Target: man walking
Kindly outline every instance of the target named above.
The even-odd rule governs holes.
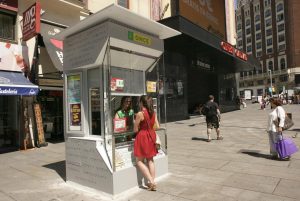
[[[214,127],[216,130],[217,136],[217,140],[222,140],[223,138],[220,134],[219,124],[220,120],[220,112],[218,104],[214,102],[214,97],[213,95],[209,95],[209,100],[205,105],[203,108],[203,112],[202,113],[206,116],[207,130],[207,135],[208,137],[207,142],[209,142],[211,141],[211,137],[210,135]]]

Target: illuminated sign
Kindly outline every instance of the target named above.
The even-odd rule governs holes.
[[[221,44],[221,48],[225,51],[245,61],[249,60],[248,59],[248,58],[247,54],[237,49],[236,49],[230,44],[222,41]]]
[[[40,32],[40,13],[41,9],[40,4],[41,3],[37,2],[34,4],[26,10],[23,14],[23,19],[22,24],[23,22],[22,29],[23,41],[26,41],[33,37],[38,33]]]
[[[223,39],[225,39],[226,34],[225,21],[225,1],[223,0],[179,0],[179,11],[180,15],[186,18],[190,21],[207,30],[208,31],[217,35]]]
[[[128,39],[148,46],[152,45],[151,44],[151,38],[144,36],[140,34],[135,33],[130,31],[128,31]]]

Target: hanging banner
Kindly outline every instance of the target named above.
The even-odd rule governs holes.
[[[0,42],[0,70],[11,71],[25,72],[29,70],[28,48],[29,47],[8,43]]]
[[[41,12],[40,2],[37,2],[31,6],[23,13],[22,28],[22,36],[23,34],[22,40],[25,41],[29,40],[30,39],[39,33],[40,33],[40,10]]]

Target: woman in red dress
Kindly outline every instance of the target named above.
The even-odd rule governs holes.
[[[154,181],[155,177],[155,167],[153,158],[157,153],[155,142],[156,142],[156,134],[153,127],[155,123],[158,128],[158,122],[157,117],[154,111],[153,105],[153,101],[151,97],[144,95],[140,97],[140,111],[136,114],[136,118],[134,124],[134,132],[137,133],[134,144],[134,155],[136,158],[136,162],[137,166],[140,170],[143,175],[148,181],[147,185],[149,190],[154,191],[156,190],[156,185]],[[143,162],[146,158],[146,164]]]

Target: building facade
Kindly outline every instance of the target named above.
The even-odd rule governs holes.
[[[261,66],[250,71],[240,73],[239,80],[239,89],[240,95],[244,95],[244,90],[251,90],[253,96],[261,96],[267,94],[276,94],[285,93],[288,89],[292,90],[299,89],[300,83],[300,53],[299,51],[300,47],[299,26],[300,13],[296,11],[300,9],[300,1],[292,0],[244,0],[237,3],[236,18],[237,42],[236,47],[257,58],[260,62]]]

